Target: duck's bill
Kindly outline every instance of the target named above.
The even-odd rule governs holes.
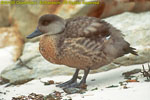
[[[25,38],[29,39],[39,36],[43,34],[39,29],[36,29],[36,30]]]

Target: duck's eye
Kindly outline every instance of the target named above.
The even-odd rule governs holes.
[[[51,22],[49,21],[44,21],[43,20],[42,25],[46,26]]]

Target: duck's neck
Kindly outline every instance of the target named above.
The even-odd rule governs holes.
[[[59,35],[55,34],[55,35],[45,35],[40,39],[46,42],[50,42],[55,45],[56,48],[60,48],[60,46],[61,34],[57,34]]]

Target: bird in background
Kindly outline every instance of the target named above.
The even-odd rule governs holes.
[[[126,54],[130,53],[134,55],[138,55],[134,48],[132,48],[128,42],[124,40],[124,37],[120,30],[117,29],[110,24],[99,18],[83,16],[74,18],[64,19],[56,15],[50,14],[45,14],[39,18],[38,24],[36,30],[31,34],[26,37],[29,39],[42,35],[39,45],[39,50],[42,56],[47,60],[52,63],[61,65],[65,65],[69,67],[76,68],[76,70],[72,78],[68,81],[58,85],[56,87],[69,88],[75,87],[80,88],[84,85],[86,85],[86,79],[90,71],[91,70],[95,70],[105,65],[110,64],[113,60]],[[84,70],[84,75],[82,79],[79,83],[77,82],[78,74],[80,70]]]

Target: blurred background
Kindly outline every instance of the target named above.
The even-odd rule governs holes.
[[[5,80],[8,82],[18,82],[26,80],[30,80],[41,77],[50,76],[61,74],[71,75],[75,69],[73,69],[63,66],[51,64],[43,59],[40,54],[38,50],[38,45],[39,37],[28,41],[25,37],[32,32],[33,32],[37,25],[38,18],[42,15],[47,13],[54,14],[58,15],[64,18],[67,18],[79,16],[91,16],[103,19],[110,23],[122,31],[125,35],[126,40],[130,42],[132,46],[136,48],[140,56],[137,57],[130,55],[118,59],[111,64],[104,68],[103,68],[90,72],[93,73],[119,67],[123,65],[140,64],[145,63],[150,61],[150,54],[149,50],[150,42],[150,0],[99,0],[100,3],[97,5],[89,5],[83,4],[73,5],[69,4],[51,5],[28,5],[30,4],[24,5],[5,4],[0,4],[0,64],[1,80]],[[47,0],[50,1],[54,1],[63,2],[63,0]],[[36,2],[40,2],[39,0],[35,0]],[[30,0],[23,0],[28,1]],[[89,0],[94,1],[96,0]],[[81,1],[77,0],[75,1]],[[18,0],[13,0],[16,1]]]

